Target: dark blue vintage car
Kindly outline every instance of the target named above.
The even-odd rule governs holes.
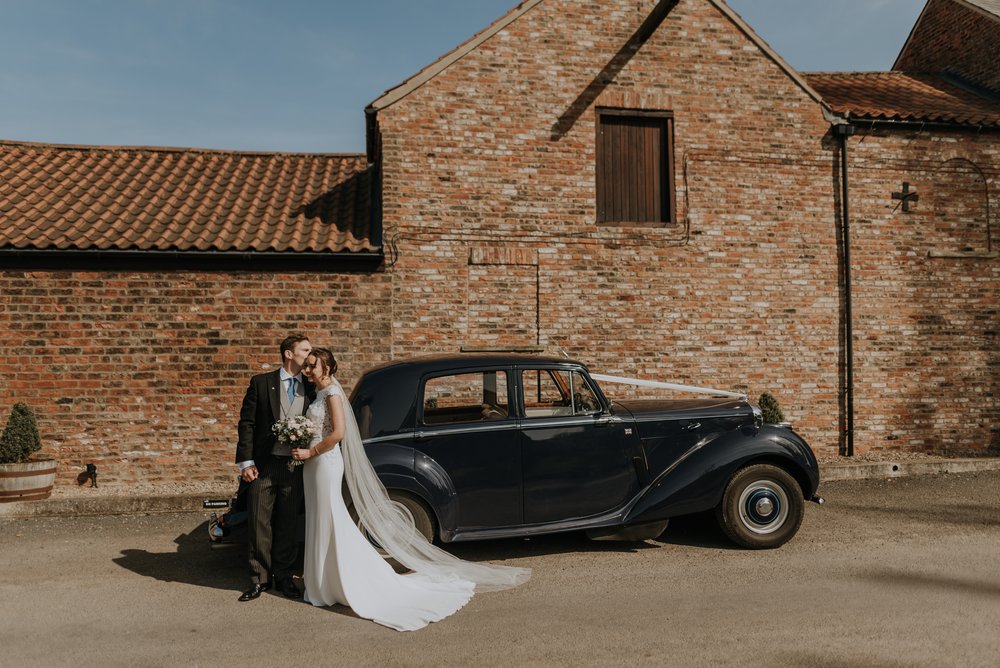
[[[747,548],[776,548],[790,539],[801,525],[805,500],[815,500],[819,479],[818,463],[807,443],[787,426],[764,424],[759,409],[739,398],[609,401],[584,364],[559,358],[493,354],[437,356],[390,363],[364,372],[350,397],[369,456],[392,498],[407,507],[421,533],[444,542],[463,541],[584,530],[593,538],[640,540],[660,535],[671,517],[713,509],[725,534]]]

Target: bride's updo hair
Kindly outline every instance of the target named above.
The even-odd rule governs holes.
[[[311,350],[310,354],[316,357],[318,362],[322,365],[324,371],[324,375],[328,375],[332,376],[336,373],[338,365],[336,360],[333,355],[328,349],[317,347]]]

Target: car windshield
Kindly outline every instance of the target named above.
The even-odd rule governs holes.
[[[524,413],[526,417],[551,417],[587,414],[600,410],[600,403],[583,375],[579,372],[555,369],[528,369],[521,372],[524,401]]]

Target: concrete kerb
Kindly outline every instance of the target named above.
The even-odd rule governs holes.
[[[876,478],[886,478],[944,473],[959,473],[1000,469],[1000,457],[976,457],[974,458],[948,458],[905,461],[887,461],[854,463],[820,464],[822,482],[857,479]]]
[[[144,496],[95,496],[87,498],[74,497],[70,498],[52,498],[36,501],[0,503],[0,518],[19,518],[65,516],[75,517],[188,512],[207,512],[203,507],[203,502],[207,499],[228,499],[232,495],[176,494],[159,495],[153,494]]]
[[[202,504],[207,499],[230,499],[233,490],[221,489],[217,492],[176,494],[165,491],[159,494],[155,491],[142,495],[100,495],[96,490],[93,496],[58,497],[37,501],[0,503],[0,518],[22,518],[56,516],[96,516],[188,512],[208,513]],[[1000,457],[984,457],[980,458],[929,459],[914,461],[891,461],[821,464],[821,482],[877,478],[887,478],[944,473],[957,473],[992,470],[1000,470]]]

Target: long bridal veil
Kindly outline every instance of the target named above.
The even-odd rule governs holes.
[[[344,408],[346,430],[340,444],[345,464],[345,477],[358,515],[368,532],[395,560],[412,571],[440,580],[459,579],[474,583],[478,592],[503,590],[520,585],[530,577],[530,569],[466,562],[438,548],[424,538],[416,529],[408,512],[398,504],[390,500],[384,486],[378,478],[366,454],[352,408],[339,382],[335,380]]]

